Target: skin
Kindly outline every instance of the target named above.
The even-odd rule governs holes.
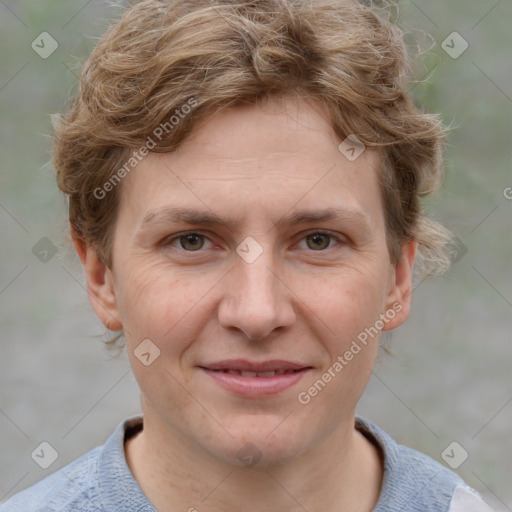
[[[102,322],[113,330],[124,330],[130,363],[141,390],[144,430],[125,445],[128,465],[145,494],[159,511],[193,510],[217,512],[231,510],[272,511],[371,511],[378,499],[383,474],[382,463],[375,447],[354,428],[355,407],[370,377],[378,350],[379,336],[375,336],[307,406],[298,402],[297,394],[308,389],[348,349],[356,336],[397,303],[403,308],[383,328],[390,331],[404,322],[409,314],[415,242],[403,245],[400,264],[392,265],[387,248],[384,217],[378,181],[378,154],[368,149],[352,163],[337,149],[340,142],[330,127],[327,113],[313,100],[288,96],[258,104],[233,107],[211,118],[174,154],[149,154],[122,183],[121,202],[114,235],[112,269],[100,263],[93,247],[74,240],[85,269],[91,303]],[[240,397],[218,386],[198,365],[231,358],[259,361],[280,358],[313,367],[300,382],[275,396],[255,398]],[[215,213],[230,225],[196,225],[155,217],[144,225],[143,220],[151,213],[168,207],[182,207]],[[338,219],[287,225],[276,222],[293,212],[330,207],[344,211]],[[246,263],[235,250],[248,235],[254,238],[264,251],[253,263]],[[160,356],[146,367],[133,354],[138,345],[148,337],[160,350]],[[245,467],[236,455],[248,441],[257,447],[262,457],[254,467]],[[189,243],[178,235],[191,231],[204,235]],[[320,230],[333,236],[311,237]]]

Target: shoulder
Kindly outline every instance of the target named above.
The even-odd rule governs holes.
[[[0,506],[0,512],[67,512],[71,511],[90,512],[110,512],[114,510],[136,510],[140,512],[156,512],[147,500],[134,479],[127,464],[124,451],[124,438],[142,428],[142,417],[136,416],[122,421],[102,446],[94,448],[32,486],[15,495]]]
[[[448,512],[493,512],[493,508],[492,510],[472,488],[457,486],[454,491]]]
[[[380,498],[374,512],[390,512],[396,510],[406,510],[410,512],[493,512],[482,500],[477,492],[470,488],[457,474],[426,455],[398,443],[381,428],[365,419],[358,418],[356,422],[356,428],[378,447],[382,453],[384,464],[384,475]]]
[[[95,494],[96,490],[94,484],[96,477],[98,456],[102,447],[96,447],[40,481],[15,495],[2,505],[0,505],[0,512],[49,512],[65,510],[79,510],[85,512],[99,509],[94,508]]]

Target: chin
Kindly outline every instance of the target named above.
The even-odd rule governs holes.
[[[216,457],[224,460],[228,463],[240,467],[269,468],[283,465],[295,459],[307,451],[306,432],[302,433],[294,429],[290,430],[290,425],[280,431],[279,423],[283,420],[276,421],[275,416],[255,420],[253,415],[238,424],[236,428],[232,426],[229,431],[233,437],[229,439],[225,438],[224,446],[217,445],[213,451]]]
[[[294,460],[301,455],[302,451],[299,451],[298,446],[290,446],[290,443],[279,445],[267,443],[260,443],[246,442],[241,444],[237,443],[234,446],[226,447],[226,451],[222,452],[216,451],[213,455],[230,465],[242,468],[259,469],[273,468],[282,466]]]

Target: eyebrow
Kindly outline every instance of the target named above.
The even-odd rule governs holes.
[[[241,219],[229,216],[224,219],[211,211],[203,211],[186,208],[176,208],[170,207],[153,211],[147,214],[142,221],[142,226],[158,223],[178,222],[182,222],[195,225],[235,227],[241,225]],[[303,210],[290,213],[286,215],[273,224],[279,228],[308,223],[313,223],[331,220],[346,220],[360,224],[363,227],[369,227],[369,221],[367,216],[362,210],[354,208],[352,209],[329,208],[325,209]]]

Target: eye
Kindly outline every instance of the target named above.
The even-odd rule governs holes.
[[[206,239],[208,240],[206,236],[200,233],[194,232],[187,232],[171,238],[164,240],[162,245],[167,246],[175,246],[176,243],[180,243],[179,244],[178,248],[184,250],[188,252],[194,252],[198,251],[204,247]]]
[[[206,243],[211,241],[204,234],[196,232],[187,232],[165,239],[162,243],[163,246],[170,246],[174,248],[188,252],[197,252],[204,248]],[[343,245],[343,239],[328,232],[316,231],[307,234],[301,238],[300,243],[306,240],[306,248],[313,251],[318,252],[324,251],[329,248],[332,248],[334,244]]]
[[[331,243],[333,240],[339,244],[341,244],[342,240],[336,236],[330,233],[317,231],[308,234],[301,239],[306,241],[307,248],[308,248],[314,251],[322,251],[330,247]]]

